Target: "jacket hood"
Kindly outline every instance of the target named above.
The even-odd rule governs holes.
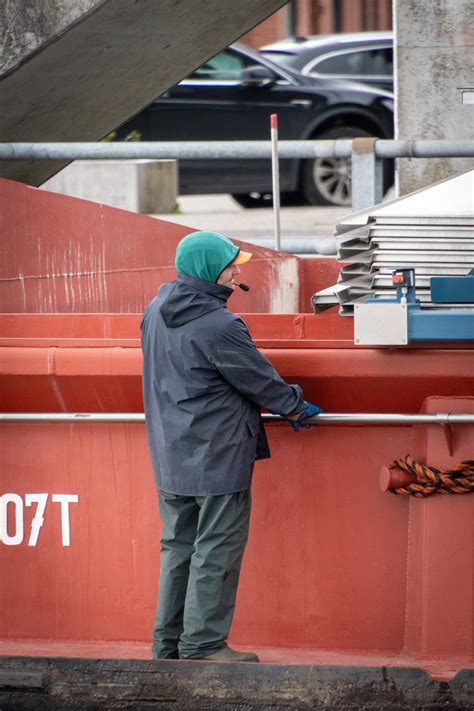
[[[190,277],[184,274],[178,274],[177,280],[164,286],[169,288],[160,307],[160,311],[167,326],[171,328],[176,328],[205,315],[220,308],[225,308],[227,300],[234,291],[225,286]]]
[[[175,266],[178,272],[197,279],[215,283],[222,271],[232,263],[239,254],[240,249],[225,236],[214,232],[204,232],[198,231],[186,236],[179,242],[176,252]]]

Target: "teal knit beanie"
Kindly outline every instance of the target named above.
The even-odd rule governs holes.
[[[230,266],[240,252],[239,248],[232,243],[230,239],[219,233],[199,231],[188,235],[179,242],[176,252],[175,264],[177,271],[191,277],[215,283],[224,269]]]

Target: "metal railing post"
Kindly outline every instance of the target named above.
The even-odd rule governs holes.
[[[375,145],[378,139],[366,137],[362,137],[353,139],[352,148],[352,209],[356,212],[373,206],[383,201],[383,171],[382,160],[376,156],[375,149]]]

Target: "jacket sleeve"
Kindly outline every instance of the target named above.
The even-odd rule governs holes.
[[[244,396],[273,413],[283,415],[288,415],[299,409],[303,409],[303,394],[300,386],[287,384],[280,376],[270,363],[258,350],[245,325],[240,319],[235,318],[213,343],[211,361],[224,378],[237,390]]]

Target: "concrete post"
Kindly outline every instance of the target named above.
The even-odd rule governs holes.
[[[472,0],[395,0],[394,5],[396,110],[396,139],[443,139],[472,140],[474,136],[474,105],[463,102],[463,91],[459,88],[473,85],[473,65],[474,25],[472,21]],[[424,160],[400,159],[398,177],[400,196],[466,170],[472,167],[472,158],[432,158]]]
[[[178,180],[177,161],[173,160],[143,160],[75,161],[41,186],[47,190],[144,214],[170,213],[177,200]]]

